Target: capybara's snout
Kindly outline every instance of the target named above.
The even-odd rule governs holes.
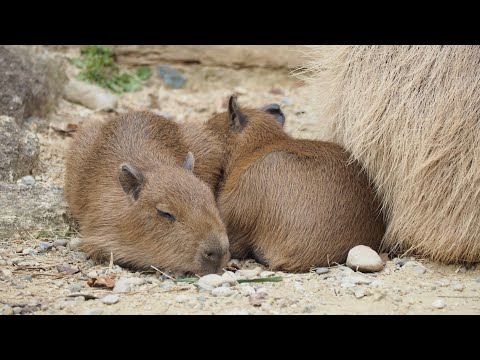
[[[201,247],[199,256],[201,264],[201,271],[202,275],[221,272],[222,270],[230,259],[229,245],[228,238],[226,234],[210,234],[206,242],[205,246]]]

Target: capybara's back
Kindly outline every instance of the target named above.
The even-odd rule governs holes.
[[[192,173],[195,159],[183,142],[176,124],[154,114],[146,112],[135,112],[116,117],[102,123],[88,123],[76,135],[67,155],[65,183],[65,193],[73,215],[79,221],[83,249],[97,260],[108,258],[112,252],[115,262],[135,268],[148,268],[152,265],[177,272],[209,273],[218,271],[228,258],[228,241],[210,189]]]
[[[253,257],[275,269],[298,272],[307,271],[312,267],[344,262],[350,249],[357,245],[366,245],[378,250],[385,230],[381,207],[365,173],[357,162],[351,160],[348,152],[336,144],[318,141],[291,139],[268,112],[249,109],[239,109],[231,98],[228,114],[221,115],[209,121],[211,128],[216,128],[221,138],[225,138],[226,153],[227,159],[223,184],[218,199],[218,207],[227,227],[232,255],[236,257]],[[274,115],[283,120],[283,116],[278,107],[273,107]]]

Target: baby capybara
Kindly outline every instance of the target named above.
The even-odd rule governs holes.
[[[366,245],[378,250],[385,228],[380,207],[366,175],[357,162],[351,162],[347,151],[336,144],[320,141],[293,139],[283,131],[284,116],[278,105],[272,104],[260,110],[238,108],[236,97],[230,97],[227,113],[217,115],[207,122],[207,127],[218,134],[218,138],[224,142],[226,160],[223,179],[217,201],[220,213],[226,225],[232,256],[239,258],[252,257],[274,269],[296,272],[308,271],[312,267],[345,262],[349,250],[356,245]]]
[[[206,184],[193,174],[194,158],[182,138],[178,125],[152,113],[144,112],[133,112],[113,118],[104,122],[92,122],[83,126],[74,138],[66,158],[65,195],[73,216],[79,223],[82,236],[82,249],[97,261],[108,259],[112,251],[115,263],[135,269],[149,269],[152,265],[170,272],[202,274],[219,272],[229,259],[228,240],[225,229],[216,206],[213,194]]]

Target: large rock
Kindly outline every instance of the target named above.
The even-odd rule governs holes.
[[[301,46],[291,45],[184,45],[180,46],[176,45],[117,45],[113,47],[118,62],[131,65],[149,65],[164,62],[198,63],[211,66],[221,66],[238,68],[247,67],[286,68],[292,67],[300,65],[302,59],[300,50]]]
[[[65,87],[64,92],[64,97],[69,101],[80,104],[94,110],[112,110],[116,108],[118,101],[118,97],[111,92],[96,85],[74,79],[71,79]]]
[[[21,129],[12,117],[4,116],[0,116],[0,181],[13,181],[25,175],[31,174],[31,172],[38,163],[39,147],[38,139],[34,133]]]
[[[45,115],[55,106],[57,98],[62,94],[64,85],[67,80],[64,61],[58,57],[53,56],[37,47],[15,46],[0,46],[0,115],[7,115],[15,118],[18,124],[22,124],[24,120],[30,117],[41,117]]]
[[[40,230],[55,229],[66,229],[70,223],[70,219],[67,206],[63,198],[63,192],[62,188],[56,187],[46,187],[38,183],[32,186],[2,183],[0,181],[0,202],[1,206],[0,219],[0,239],[7,239],[18,233],[29,232]]]

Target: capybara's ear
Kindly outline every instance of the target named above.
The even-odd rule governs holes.
[[[144,177],[140,170],[137,169],[133,166],[127,163],[123,163],[120,167],[120,172],[119,177],[120,183],[124,191],[128,194],[133,197],[134,200],[137,200],[144,183]]]
[[[237,95],[232,95],[229,100],[228,112],[228,116],[229,126],[230,130],[234,132],[240,132],[244,129],[248,122],[248,118],[240,111],[237,102]]]
[[[195,162],[195,160],[194,156],[192,152],[188,152],[185,160],[183,166],[186,170],[193,171]]]
[[[266,112],[274,116],[277,122],[283,127],[285,122],[285,116],[282,111],[279,104],[270,104],[261,108],[261,110]]]

